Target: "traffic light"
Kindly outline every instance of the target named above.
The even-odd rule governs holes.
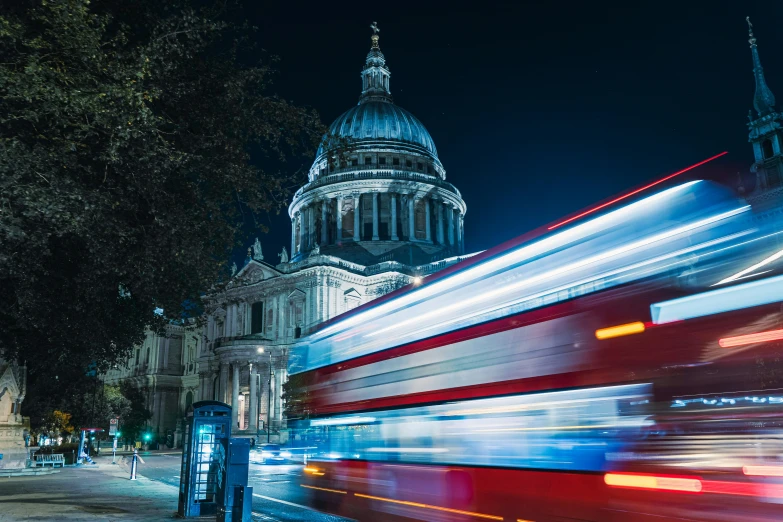
[[[143,436],[144,441],[150,441],[151,439],[151,434],[147,433],[146,432]]]
[[[115,435],[117,438],[121,437],[121,431],[120,433],[119,431],[115,433]]]

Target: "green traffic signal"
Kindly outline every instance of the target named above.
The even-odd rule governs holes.
[[[121,432],[117,431],[119,432],[116,432],[115,436],[119,438],[121,436]]]
[[[151,435],[149,433],[145,433],[143,437],[145,441],[149,441],[151,439]]]

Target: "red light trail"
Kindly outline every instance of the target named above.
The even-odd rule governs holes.
[[[772,331],[769,331],[737,336],[733,337],[723,338],[719,340],[719,345],[724,348],[727,348],[777,340],[783,340],[783,330],[776,330]]]
[[[548,227],[548,230],[552,230],[611,205],[617,202],[632,196],[686,172],[694,169],[727,154],[728,150],[706,159],[669,175],[661,179],[607,202],[553,225]]]

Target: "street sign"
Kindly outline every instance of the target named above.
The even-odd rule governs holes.
[[[112,436],[116,435],[117,431],[118,424],[118,420],[117,418],[114,418],[110,419],[110,426],[109,435]]]

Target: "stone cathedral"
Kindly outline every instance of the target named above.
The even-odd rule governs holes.
[[[202,329],[190,324],[170,324],[166,337],[149,334],[124,367],[119,367],[105,375],[107,384],[129,379],[146,392],[148,408],[154,413],[149,427],[161,443],[180,445],[182,421],[192,402],[214,399],[233,405],[233,427],[240,434],[283,442],[287,438],[282,400],[282,384],[286,381],[289,348],[322,322],[464,259],[463,221],[467,209],[458,189],[448,182],[431,135],[414,115],[394,104],[390,89],[390,72],[379,46],[378,28],[374,23],[371,47],[361,74],[361,91],[357,105],[336,118],[318,151],[306,184],[296,192],[289,208],[291,228],[290,258],[286,248],[271,262],[263,253],[259,240],[249,249],[244,265],[234,273],[227,292],[207,297],[206,324]],[[341,154],[329,144],[342,143]]]
[[[379,46],[378,28],[373,24],[371,47],[361,74],[362,87],[358,104],[335,119],[309,171],[308,183],[297,191],[290,206],[291,230],[290,256],[284,247],[277,264],[266,261],[258,241],[249,251],[243,267],[236,272],[226,293],[208,297],[206,327],[198,328],[191,324],[170,324],[166,336],[149,335],[125,366],[106,374],[107,383],[130,379],[145,391],[153,417],[149,426],[162,442],[178,445],[179,426],[191,402],[213,398],[234,405],[234,428],[249,436],[271,434],[272,441],[285,441],[286,433],[281,395],[290,347],[321,323],[355,307],[464,259],[463,220],[467,209],[459,191],[448,181],[431,135],[416,117],[393,103],[390,88],[390,72]],[[755,37],[748,20],[755,93],[747,124],[754,157],[749,176],[739,189],[758,211],[757,219],[779,221],[783,213],[783,114],[777,112],[775,98],[766,82]],[[6,418],[16,418],[15,430],[24,426],[19,413],[21,386],[4,388],[0,382],[0,427]],[[330,147],[334,137],[350,142],[347,155]]]

